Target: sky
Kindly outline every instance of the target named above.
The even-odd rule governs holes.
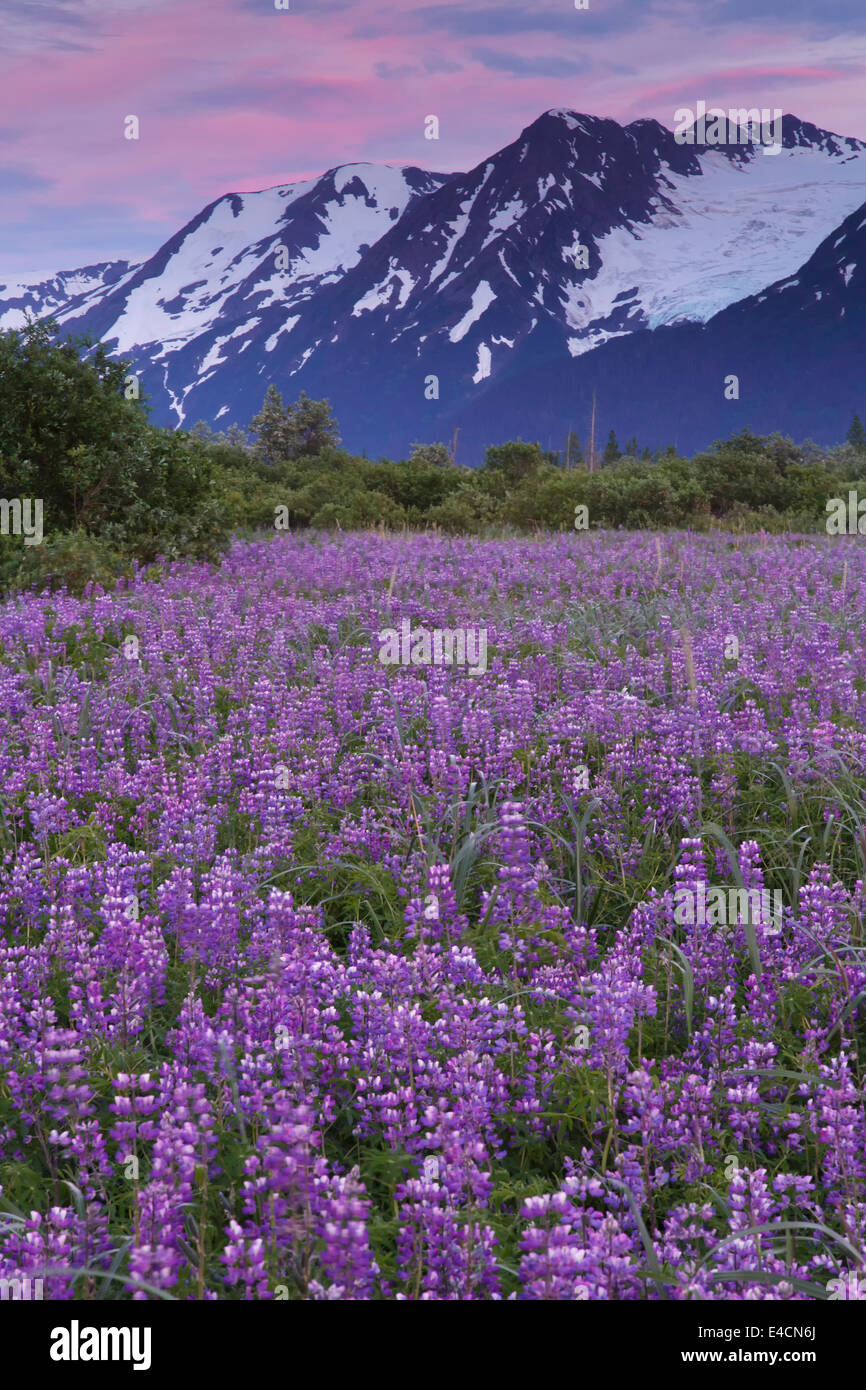
[[[411,164],[446,172],[467,170],[512,140],[544,110],[564,107],[624,122],[650,116],[673,128],[675,109],[696,104],[780,108],[838,133],[866,139],[866,5],[863,0],[591,0],[584,11],[571,0],[389,0],[0,0],[0,278],[48,274],[110,259],[140,260],[152,254],[206,204],[221,195],[292,182],[348,162]],[[439,119],[439,140],[425,140],[425,118]],[[139,139],[125,138],[127,116],[138,117]]]

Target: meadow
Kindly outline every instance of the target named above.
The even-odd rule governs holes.
[[[863,1086],[866,864],[866,557],[858,536],[596,531],[498,540],[373,532],[308,532],[235,542],[220,562],[181,560],[139,567],[112,589],[10,594],[0,615],[0,1279],[41,1279],[50,1299],[535,1300],[798,1300],[862,1297],[866,1249],[866,1113]],[[485,666],[380,661],[381,634],[408,621],[432,629],[485,631]],[[682,912],[718,890],[730,913]],[[782,906],[771,918],[751,909],[764,894]]]

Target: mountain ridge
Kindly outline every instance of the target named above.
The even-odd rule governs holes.
[[[591,379],[605,376],[606,346],[641,336],[623,361],[657,355],[662,372],[671,339],[661,329],[715,324],[709,339],[722,341],[728,331],[718,317],[740,303],[747,317],[757,313],[756,295],[777,293],[866,200],[866,144],[785,114],[780,152],[768,158],[753,140],[730,139],[721,145],[687,145],[653,117],[629,123],[553,107],[528,124],[513,141],[463,174],[359,163],[337,165],[317,178],[214,198],[145,261],[100,263],[0,295],[0,327],[11,327],[27,311],[55,314],[63,332],[89,332],[132,361],[159,424],[248,422],[273,381],[286,396],[304,391],[331,399],[350,448],[405,454],[411,442],[460,423],[469,439],[493,441],[502,421],[490,405],[501,393],[527,393],[539,369],[583,394]],[[554,433],[567,425],[571,401],[550,417]],[[531,420],[533,401],[511,399],[506,416],[518,408]]]

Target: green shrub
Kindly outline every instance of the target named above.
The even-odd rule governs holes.
[[[502,507],[502,516],[505,521],[516,526],[539,527],[555,531],[574,529],[575,505],[588,503],[590,475],[582,470],[562,470],[545,466],[535,474],[525,478],[510,492]],[[597,520],[591,513],[591,521]]]
[[[459,489],[470,470],[459,468],[446,467],[427,462],[416,456],[407,462],[399,463],[384,461],[370,466],[370,486],[388,495],[403,508],[417,508],[424,512],[440,504]]]
[[[484,529],[500,520],[501,512],[496,502],[476,486],[463,482],[439,504],[431,507],[427,513],[427,522],[438,527],[448,534],[480,534]]]
[[[146,561],[158,555],[214,557],[225,542],[228,530],[216,496],[217,465],[206,443],[184,432],[159,429],[149,423],[143,401],[135,397],[128,362],[111,362],[102,344],[91,350],[87,339],[54,342],[57,324],[48,319],[0,334],[0,496],[41,498],[47,535],[83,532],[103,542],[107,549]]]
[[[401,529],[405,524],[406,519],[404,509],[386,494],[374,490],[365,492],[357,491],[341,502],[326,502],[314,513],[310,525],[317,529],[331,529],[338,526],[344,529],[362,529],[383,524],[388,529]]]
[[[524,478],[539,471],[547,461],[547,456],[538,443],[532,443],[519,439],[488,448],[485,455],[484,470],[501,476],[507,486],[512,486]]]
[[[79,596],[91,582],[107,590],[113,589],[120,574],[130,575],[133,567],[131,561],[108,543],[79,528],[73,531],[54,534],[45,539],[40,546],[25,546],[21,543],[21,556],[11,583],[18,588],[35,588],[41,592],[46,586],[54,590],[62,587]]]
[[[25,547],[21,538],[0,535],[0,592],[23,583],[110,583],[124,562],[151,563],[159,557],[216,559],[232,533],[274,528],[278,507],[287,507],[291,528],[437,527],[451,534],[479,534],[502,528],[573,530],[576,506],[586,505],[591,526],[711,528],[718,523],[743,529],[824,529],[827,498],[866,489],[866,452],[849,442],[828,451],[776,435],[758,436],[746,430],[687,461],[670,448],[638,459],[635,440],[621,456],[612,430],[603,470],[554,467],[555,458],[538,444],[516,439],[489,448],[479,470],[452,466],[447,445],[415,445],[409,461],[367,460],[342,449],[328,402],[301,397],[289,407],[272,386],[254,422],[255,444],[239,426],[218,434],[200,421],[191,431],[160,429],[148,422],[146,405],[130,387],[130,366],[84,340],[59,342],[57,324],[45,320],[0,334],[0,498],[42,499],[44,545]]]

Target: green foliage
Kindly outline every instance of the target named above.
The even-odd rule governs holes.
[[[158,554],[215,556],[228,533],[215,499],[215,464],[205,444],[186,433],[158,429],[150,424],[142,401],[125,397],[129,363],[110,361],[102,345],[92,349],[86,339],[56,342],[57,325],[48,319],[0,334],[0,495],[42,500],[46,541],[66,533],[83,533],[73,542],[79,556],[89,553],[82,536],[101,540],[103,557],[115,551],[146,562]],[[27,556],[27,573],[37,573],[40,562]]]
[[[763,439],[747,429],[727,441],[716,442],[710,451],[698,455],[692,462],[702,489],[708,497],[714,514],[723,516],[736,501],[749,508],[771,506],[785,495],[785,479],[789,468],[804,461],[802,450],[791,441],[775,435]]]
[[[314,528],[331,529],[338,527],[342,529],[362,529],[383,524],[386,529],[400,529],[406,522],[405,513],[398,503],[384,493],[376,490],[370,490],[356,493],[340,502],[326,501],[313,515],[310,523]]]
[[[825,504],[829,498],[841,495],[847,495],[839,478],[818,463],[795,463],[787,469],[784,488],[776,500],[776,507],[801,514],[806,517],[825,514]]]
[[[854,480],[866,484],[866,454],[861,453],[846,442],[828,450],[821,461],[829,474],[836,478]]]
[[[451,452],[445,444],[440,442],[432,444],[413,444],[410,459],[411,464],[422,466],[451,467],[452,463]]]
[[[258,435],[252,451],[262,460],[272,464],[316,455],[329,446],[336,446],[339,442],[336,423],[327,400],[313,401],[303,390],[294,405],[285,405],[278,389],[272,383],[267,390],[261,411],[252,419],[251,428]]]
[[[563,461],[566,467],[580,468],[585,466],[585,458],[579,437],[572,429],[567,435]]]
[[[495,500],[470,479],[463,482],[440,503],[430,508],[427,517],[429,523],[450,534],[478,534],[495,525],[502,519]]]
[[[610,429],[608,439],[604,451],[602,461],[605,466],[609,466],[617,462],[622,456],[621,452],[619,448],[614,429]]]
[[[574,524],[574,509],[577,504],[588,504],[592,480],[586,471],[556,469],[546,466],[535,475],[525,479],[510,492],[502,509],[503,519],[514,526],[531,526],[549,530],[571,530]]]
[[[866,430],[860,418],[859,414],[855,413],[851,426],[846,436],[846,442],[856,450],[861,453],[866,453]]]
[[[393,463],[385,460],[377,464],[368,465],[368,485],[385,493],[407,510],[417,514],[420,521],[430,509],[440,504],[460,487],[461,481],[472,475],[470,470],[453,467],[446,468],[413,455],[407,463]]]
[[[126,566],[185,556],[215,560],[232,533],[272,529],[280,507],[292,528],[436,527],[451,534],[479,534],[499,528],[572,530],[577,505],[587,506],[591,527],[731,527],[767,531],[824,529],[827,498],[866,488],[866,430],[856,415],[846,442],[828,450],[746,430],[691,459],[681,458],[672,446],[652,456],[632,438],[622,453],[611,428],[600,469],[589,474],[578,436],[571,430],[561,451],[547,452],[536,442],[513,440],[489,447],[481,468],[455,466],[445,443],[414,444],[408,461],[370,460],[342,449],[329,403],[301,396],[288,406],[271,385],[249,431],[234,424],[221,433],[200,421],[190,431],[161,429],[150,424],[144,402],[127,398],[128,362],[109,360],[105,349],[82,340],[58,342],[56,323],[46,320],[0,334],[0,498],[42,499],[44,542],[25,546],[22,537],[0,534],[0,592],[21,585],[64,584],[78,592],[90,579],[107,586]]]
[[[484,468],[501,476],[506,485],[512,486],[536,472],[545,464],[545,454],[538,443],[530,443],[519,439],[496,446],[492,446],[486,450]]]
[[[234,423],[228,426],[228,430],[215,432],[206,421],[200,420],[193,425],[189,432],[192,436],[214,447],[225,446],[230,450],[250,450],[249,431],[245,428]]]
[[[120,573],[131,573],[132,565],[119,550],[112,548],[108,542],[79,528],[72,531],[53,534],[40,546],[27,547],[22,544],[17,566],[8,575],[8,587],[35,588],[39,591],[64,587],[71,593],[81,595],[91,582],[107,590],[113,589]]]

